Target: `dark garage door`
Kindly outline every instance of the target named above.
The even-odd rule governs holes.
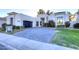
[[[25,28],[30,27],[32,27],[32,22],[30,21],[23,21],[23,25]]]

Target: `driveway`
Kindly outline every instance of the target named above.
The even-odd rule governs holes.
[[[25,30],[14,34],[16,36],[27,38],[31,40],[34,40],[47,43],[51,41],[55,34],[55,30],[52,28],[30,28]]]
[[[19,37],[6,34],[0,33],[0,50],[73,50],[73,49],[65,47],[60,46],[53,44],[46,43],[38,41],[28,39]]]

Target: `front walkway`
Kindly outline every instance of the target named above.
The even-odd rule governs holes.
[[[51,41],[54,36],[56,32],[55,33],[55,29],[51,28],[31,28],[27,29],[23,31],[19,32],[13,35],[20,37],[28,38],[29,39],[38,41],[42,42],[46,42],[47,43]]]

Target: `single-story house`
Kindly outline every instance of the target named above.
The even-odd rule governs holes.
[[[71,23],[70,27],[73,27],[75,25],[73,24],[79,23],[79,10],[71,17],[73,17],[72,21],[69,23]]]
[[[6,17],[6,21],[8,21],[6,23],[11,25],[18,26],[31,27],[40,27],[40,23],[39,25],[40,21],[40,20],[36,18],[26,15],[20,13],[12,12],[7,14],[9,15]]]
[[[72,21],[69,20],[70,15],[69,12],[61,11],[63,12],[56,12],[49,15],[48,16],[45,12],[45,14],[41,14],[37,15],[36,19],[35,17],[33,17],[19,13],[14,12],[8,13],[8,16],[6,18],[6,23],[10,25],[18,26],[29,27],[43,27],[44,23],[48,23],[50,21],[56,22],[55,23],[56,28],[58,25],[65,25],[65,24],[66,21],[70,21],[70,23],[71,23],[70,27],[73,27],[73,23],[74,24],[79,22],[79,15],[78,11],[75,15],[75,17],[76,21]]]
[[[42,21],[42,23],[46,23],[50,21],[54,21],[55,22],[55,26],[61,25],[65,25],[65,22],[68,21],[69,21],[69,14],[70,13],[66,12],[62,11],[64,12],[57,12],[49,15],[45,14],[41,14],[36,17]]]
[[[47,23],[48,22],[47,19],[48,21],[47,16],[49,15],[45,14],[39,14],[38,16],[37,14],[37,19],[40,20],[40,27],[43,27],[44,23]]]

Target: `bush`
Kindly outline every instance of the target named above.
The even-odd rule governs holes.
[[[13,26],[14,29],[20,29],[20,26]]]
[[[70,26],[70,22],[68,21],[65,22],[65,27],[69,27]]]
[[[58,29],[59,27],[62,28],[66,26],[62,25],[57,25]]]
[[[79,23],[77,23],[72,26],[75,28],[79,28]]]
[[[7,30],[6,29],[7,24],[5,23],[3,23],[2,26],[3,31]]]
[[[44,27],[48,27],[48,23],[44,23],[43,27],[44,25]]]
[[[49,21],[48,26],[49,27],[55,27],[55,22],[53,21]]]
[[[24,28],[23,26],[13,26],[13,29],[17,29]]]
[[[47,27],[55,27],[55,22],[51,21],[47,22],[49,23],[44,23],[44,25],[42,26]]]

